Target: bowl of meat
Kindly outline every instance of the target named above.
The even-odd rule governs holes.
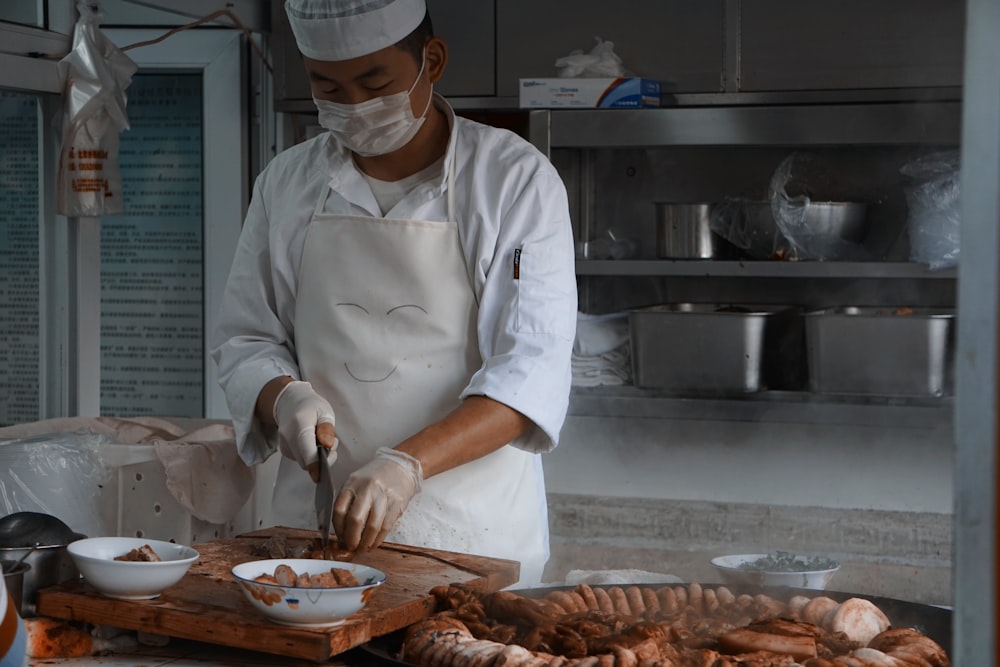
[[[98,537],[77,540],[67,545],[67,550],[84,580],[106,597],[131,600],[155,599],[167,588],[177,583],[199,557],[199,553],[191,547],[169,542],[142,538],[120,537]]]
[[[330,560],[282,558],[252,561],[234,566],[231,572],[250,604],[271,622],[298,627],[325,627],[337,624],[364,607],[379,586],[385,582],[387,576],[379,570],[360,564]]]
[[[734,585],[794,587],[818,590],[824,590],[832,577],[839,570],[840,564],[832,559],[816,556],[804,556],[781,551],[770,554],[748,554],[730,555],[713,558],[711,562],[726,583]]]

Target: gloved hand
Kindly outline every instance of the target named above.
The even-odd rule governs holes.
[[[336,534],[340,537],[342,546],[352,551],[373,549],[383,542],[388,532],[393,528],[412,498],[420,491],[423,476],[421,463],[418,459],[396,449],[380,448],[372,461],[351,474],[335,503],[333,521]]]
[[[302,381],[292,381],[282,388],[275,400],[273,416],[278,430],[279,449],[283,455],[295,461],[317,481],[317,440],[329,449],[335,446],[334,428],[335,420],[334,412],[329,402],[313,390],[310,383]],[[335,448],[328,456],[331,463],[336,459]]]

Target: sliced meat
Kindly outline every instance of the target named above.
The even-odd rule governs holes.
[[[889,620],[883,612],[871,601],[861,598],[852,598],[840,604],[825,627],[832,632],[843,632],[851,639],[867,646],[872,639],[889,628],[890,624]]]

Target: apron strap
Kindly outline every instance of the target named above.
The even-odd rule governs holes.
[[[447,218],[449,222],[456,222],[454,208],[455,210],[454,197],[455,163],[455,157],[454,155],[449,167],[448,173],[447,194]]]
[[[314,217],[324,212],[325,203],[328,197],[330,187],[328,182],[322,188],[314,209]]]

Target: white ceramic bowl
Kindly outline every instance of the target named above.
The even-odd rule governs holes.
[[[386,581],[386,575],[378,569],[358,564],[330,560],[308,559],[269,559],[243,563],[232,568],[232,574],[249,602],[268,619],[279,624],[301,627],[324,627],[340,623],[347,617],[364,607],[376,588]],[[331,568],[340,568],[352,571],[361,585],[349,587],[323,588],[308,588],[290,587],[253,581],[263,574],[273,575],[277,565],[286,564],[297,574],[307,573],[311,575],[329,572]]]
[[[711,564],[715,567],[727,584],[750,586],[769,586],[792,587],[823,590],[833,576],[839,569],[839,564],[831,560],[832,566],[825,569],[791,571],[786,569],[779,571],[761,569],[756,564],[763,559],[768,558],[769,554],[741,554],[716,557],[711,560]],[[794,556],[794,563],[806,563],[810,559],[802,556]]]
[[[153,599],[159,596],[165,589],[179,581],[199,557],[198,551],[190,547],[170,542],[142,538],[122,537],[98,537],[78,540],[67,545],[67,550],[85,580],[106,597],[131,600]],[[119,561],[114,559],[146,544],[161,558],[160,562]]]

